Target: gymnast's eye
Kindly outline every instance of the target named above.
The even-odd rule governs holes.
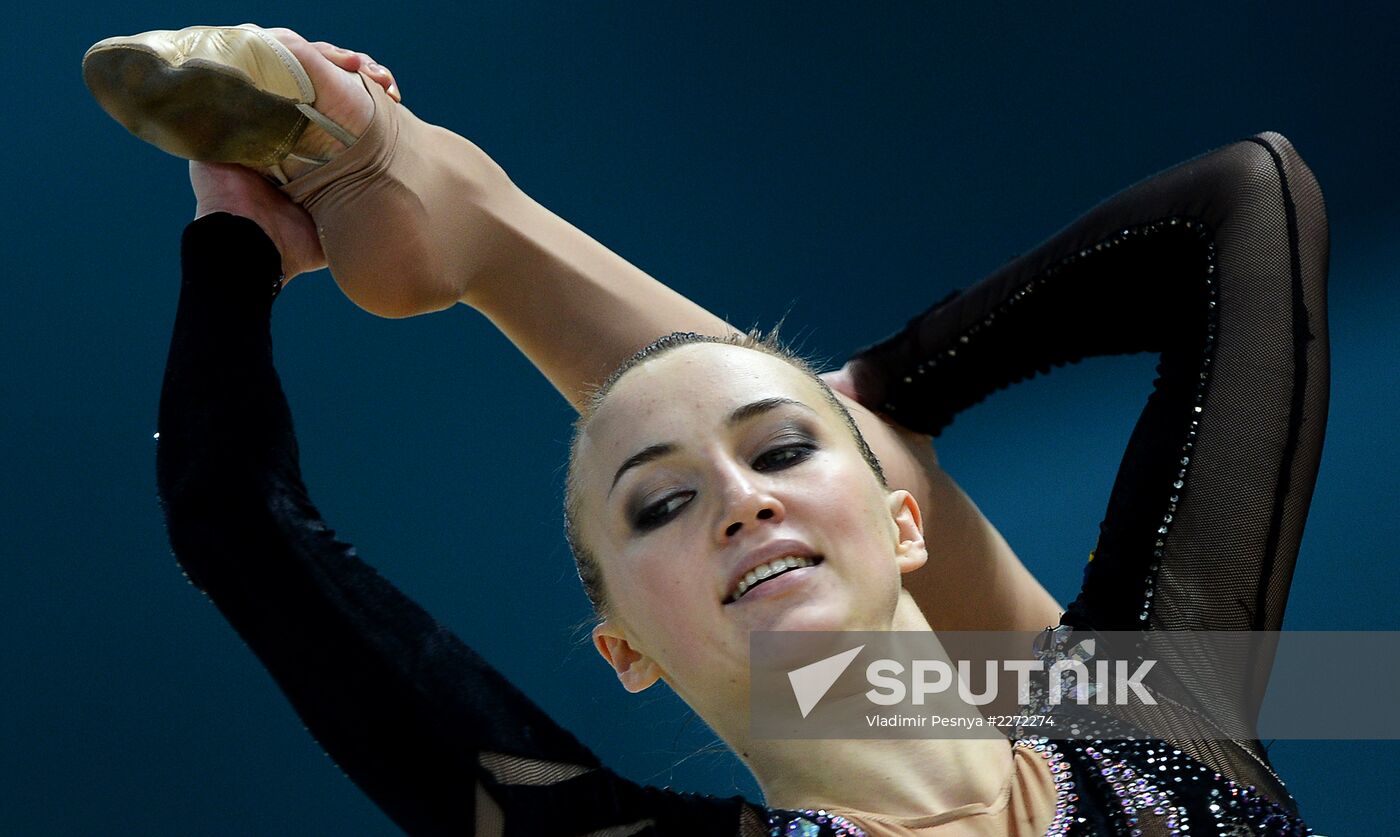
[[[762,471],[781,470],[806,460],[816,449],[816,445],[808,439],[800,442],[781,445],[764,452],[754,461],[753,466],[755,470]]]
[[[640,531],[647,531],[661,526],[674,516],[695,494],[691,491],[681,491],[667,497],[640,510],[633,519],[633,527]]]

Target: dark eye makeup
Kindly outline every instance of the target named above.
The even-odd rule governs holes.
[[[648,531],[658,527],[666,522],[694,495],[694,491],[681,491],[670,495],[657,502],[643,508],[634,516],[633,527],[639,531]]]
[[[807,434],[789,431],[772,446],[760,453],[751,464],[754,470],[760,472],[780,471],[806,461],[817,448],[816,442]],[[635,531],[644,532],[658,528],[676,516],[696,493],[691,490],[682,490],[670,494],[637,510],[630,518]]]
[[[805,440],[780,445],[764,452],[753,463],[754,470],[765,471],[780,470],[805,460],[815,449],[815,444],[809,440]]]

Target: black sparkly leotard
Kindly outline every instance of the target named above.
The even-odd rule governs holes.
[[[1329,386],[1325,296],[1327,229],[1321,194],[1312,175],[1285,139],[1266,133],[1160,173],[1108,200],[1031,252],[912,319],[902,331],[855,356],[861,398],[901,424],[936,434],[961,410],[1015,381],[1088,356],[1145,351],[1160,353],[1159,378],[1129,442],[1081,591],[1062,623],[1092,630],[1279,629],[1321,451]],[[737,796],[723,799],[640,785],[615,774],[466,645],[371,568],[321,520],[301,480],[291,417],[273,365],[269,320],[280,273],[278,252],[253,221],[217,213],[192,223],[184,232],[182,287],[160,408],[157,479],[173,550],[193,583],[207,593],[268,669],[327,753],[400,827],[413,834],[702,834],[706,835],[857,834],[860,829],[825,812],[770,809]],[[1259,742],[1029,741],[1054,762],[1060,797],[1051,834],[1308,834]],[[1230,704],[1231,695],[1203,695],[1214,712],[1249,719],[1255,707]]]

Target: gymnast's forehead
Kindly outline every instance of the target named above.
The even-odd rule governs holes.
[[[763,351],[719,343],[698,343],[672,349],[631,369],[619,379],[590,418],[579,439],[579,466],[591,469],[614,461],[613,469],[642,449],[654,444],[684,444],[687,438],[721,429],[737,408],[771,399],[793,400],[826,417],[829,409],[817,383],[790,362]]]

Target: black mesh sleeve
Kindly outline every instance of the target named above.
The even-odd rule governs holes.
[[[964,409],[1007,385],[1088,356],[1146,352],[1159,354],[1158,376],[1125,451],[1082,590],[1061,622],[1091,630],[1279,630],[1321,455],[1328,403],[1329,369],[1325,295],[1329,234],[1322,195],[1315,178],[1285,137],[1268,132],[1222,148],[1158,174],[1110,198],[1024,256],[913,318],[901,332],[854,355],[853,374],[862,401],[906,427],[937,435]],[[1226,753],[1226,743],[1198,748],[1197,755],[1240,781],[1276,789],[1261,747],[1248,741],[1244,753]],[[1219,693],[1204,676],[1197,697],[1222,717],[1253,719],[1260,685]],[[1267,679],[1269,661],[1238,659],[1216,662]]]
[[[254,222],[232,215],[214,214],[192,223],[184,232],[182,287],[160,405],[157,466],[159,490],[173,551],[193,584],[208,595],[269,671],[326,752],[400,827],[413,834],[756,834],[766,832],[765,810],[737,797],[719,799],[635,784],[601,766],[595,756],[473,651],[360,559],[320,518],[301,480],[292,420],[272,362],[270,314],[280,269],[279,253]]]

